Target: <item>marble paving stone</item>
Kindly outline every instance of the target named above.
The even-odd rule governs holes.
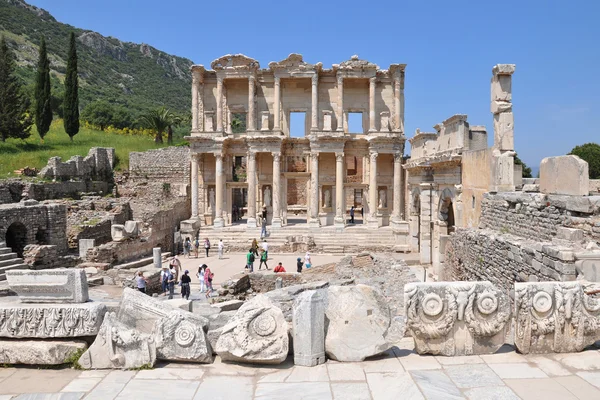
[[[325,400],[332,399],[331,389],[329,383],[323,382],[312,382],[308,383],[296,383],[292,384],[284,383],[261,383],[257,385],[254,400],[288,400],[292,399],[313,400]]]
[[[432,370],[434,371],[416,371],[410,372],[413,378],[425,396],[429,400],[443,400],[462,399],[464,398],[459,390],[445,374],[441,371]]]
[[[545,378],[549,377],[540,369],[527,364],[519,363],[507,363],[505,364],[490,364],[490,368],[503,379],[517,379],[540,378]]]
[[[354,382],[350,383],[331,383],[331,389],[333,393],[333,400],[369,400],[372,398],[367,384],[362,382]]]
[[[600,369],[600,352],[594,350],[590,351],[585,351],[580,353],[560,354],[553,354],[552,357],[568,368],[588,371]]]
[[[329,377],[331,381],[365,381],[366,379],[365,374],[359,363],[327,363],[327,368],[329,373]]]
[[[458,365],[456,366],[447,366],[444,370],[453,382],[460,388],[471,388],[491,386],[502,386],[503,384],[502,380],[486,365]]]
[[[568,376],[573,374],[563,367],[559,362],[544,356],[530,356],[532,355],[526,357],[530,362],[535,363],[538,368],[539,368],[549,376]]]
[[[0,395],[0,400],[12,400],[15,396],[13,395]]]
[[[92,390],[103,378],[77,378],[72,380],[69,384],[62,389],[61,392],[87,392]]]
[[[124,388],[129,381],[133,378],[136,373],[135,371],[112,371],[86,396],[86,400],[101,400],[114,399]]]
[[[166,398],[177,399],[191,399],[194,395],[200,383],[196,381],[182,380],[175,382],[167,380],[164,381],[158,380],[151,382],[144,380],[140,380],[134,379],[128,383],[115,400],[147,399],[146,400],[154,399],[158,400]]]
[[[309,367],[295,366],[291,374],[286,380],[286,382],[329,382],[329,377],[327,371],[326,364],[322,364],[314,367]]]
[[[203,367],[206,372],[215,375],[242,376],[254,376],[258,375],[262,370],[250,364],[244,365],[238,365],[222,363],[222,361],[217,356],[214,363],[207,365]]]
[[[456,356],[452,357],[436,356],[435,358],[442,366],[449,365],[453,365],[476,364],[480,364],[485,362],[479,357],[480,356],[474,356]]]
[[[489,364],[500,363],[524,363],[528,362],[526,357],[513,351],[509,351],[511,352],[498,353],[490,355],[482,355],[480,356],[483,361]]]
[[[405,400],[423,400],[424,398],[417,386],[408,373],[404,372],[405,373],[371,373],[367,374],[367,382],[372,395],[373,400],[396,400],[400,399]]]
[[[553,379],[566,388],[579,399],[600,399],[600,390],[589,383],[580,377],[574,375],[570,376],[557,377]]]
[[[194,400],[204,400],[208,399],[213,400],[252,400],[254,390],[253,379],[249,377],[210,376],[204,378],[197,391]],[[161,399],[165,399],[164,395]],[[289,400],[289,392],[288,394],[288,400]]]
[[[596,371],[594,372],[578,372],[577,375],[584,379],[591,384],[597,387],[598,388],[600,388],[600,371]]]
[[[402,365],[406,370],[420,370],[437,369],[441,369],[441,365],[437,361],[435,356],[429,355],[418,355],[413,351],[403,350],[399,350],[395,349],[394,351]]]
[[[80,400],[85,396],[85,392],[77,393],[70,392],[72,393],[36,393],[24,394],[14,397],[13,400]]]
[[[200,380],[204,374],[204,371],[199,369],[187,369],[183,368],[179,369],[171,368],[167,369],[159,368],[160,369],[146,370],[139,371],[136,375],[134,379],[138,379],[175,380]]]
[[[0,382],[5,379],[9,377],[17,371],[17,369],[15,368],[0,368]]]
[[[543,379],[511,379],[505,380],[506,385],[510,387],[521,399],[526,400],[577,400],[577,398],[564,387],[554,380],[549,378]]]
[[[391,357],[377,360],[368,360],[361,363],[362,366],[365,373],[384,372],[404,372],[404,368],[398,359],[394,356],[395,357]]]
[[[109,370],[91,370],[87,371],[82,371],[78,377],[79,378],[103,378],[107,376],[111,371]]]
[[[79,375],[79,371],[69,369],[53,370],[17,369],[15,373],[11,375],[9,379],[5,379],[0,385],[0,394],[31,393],[57,393],[71,381]]]
[[[465,396],[470,400],[520,400],[520,398],[509,388],[505,386],[500,386],[496,387],[484,387],[469,389],[464,392]]]
[[[266,374],[259,379],[257,383],[280,383],[285,382],[285,380],[289,377],[293,370],[292,368],[288,368],[290,369],[285,369],[277,371],[272,373]]]

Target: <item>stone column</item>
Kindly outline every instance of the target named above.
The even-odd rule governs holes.
[[[191,157],[191,207],[192,219],[197,219],[199,212],[198,205],[199,201],[198,196],[198,159],[196,154],[192,154]]]
[[[334,225],[338,228],[342,228],[345,226],[344,193],[344,153],[342,152],[340,153],[335,153],[336,157],[336,213],[334,221]]]
[[[248,82],[249,83],[248,90],[249,94],[248,95],[248,101],[247,126],[247,130],[250,131],[256,130],[255,119],[255,76],[251,75],[250,74]]]
[[[491,111],[494,117],[494,138],[492,168],[492,183],[490,191],[495,192],[507,192],[515,190],[514,179],[514,118],[512,110],[512,75],[515,70],[515,64],[499,64],[493,67],[493,76],[491,82]]]
[[[420,186],[420,225],[419,229],[420,235],[419,242],[420,264],[431,264],[432,229],[431,224],[432,219],[433,197],[433,187],[431,183],[422,183]]]
[[[217,117],[216,132],[223,132],[223,103],[222,105],[223,99],[223,77],[217,77],[217,114],[216,119]]]
[[[377,162],[378,152],[371,152],[370,155],[369,185],[369,213],[367,221],[367,226],[370,228],[378,228],[379,224],[377,216],[378,210],[378,198],[377,175]]]
[[[215,198],[215,219],[213,224],[215,228],[219,228],[224,226],[223,212],[224,188],[223,158],[223,154],[218,153],[214,155],[216,159],[215,178],[216,193]]]
[[[248,152],[247,157],[247,184],[248,196],[247,215],[247,228],[256,228],[257,224],[256,217],[256,153],[252,152]]]
[[[338,97],[337,102],[338,106],[337,125],[337,131],[343,132],[344,130],[344,124],[343,101],[343,77],[338,75],[337,79]]]
[[[273,130],[280,130],[280,92],[281,94],[280,87],[280,79],[277,75],[274,78],[274,119]]]
[[[398,222],[402,220],[401,210],[402,204],[402,154],[397,152],[394,156],[393,181],[393,203],[392,222]]]
[[[281,211],[281,169],[280,165],[281,153],[276,151],[273,155],[273,198],[272,196],[273,203],[273,207],[272,228],[279,228],[282,226]]]
[[[319,77],[316,71],[312,78],[312,101],[311,126],[311,130],[318,130],[318,79]]]
[[[395,116],[394,127],[396,131],[400,132],[404,132],[403,120],[404,112],[404,71],[400,71],[394,78],[394,100]]]
[[[193,77],[192,84],[192,132],[198,131],[199,121],[199,109],[198,105],[199,93],[199,88],[200,80],[201,76],[199,71],[194,70],[192,73],[192,79]]]
[[[320,225],[318,214],[319,214],[319,203],[320,205],[319,196],[319,152],[311,152],[311,160],[310,201],[310,213],[308,223],[309,227],[313,227],[318,228]]]
[[[375,121],[376,117],[375,100],[375,95],[376,77],[369,78],[369,131],[372,132],[376,131],[376,125]]]

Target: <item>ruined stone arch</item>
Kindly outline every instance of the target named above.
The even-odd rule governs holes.
[[[22,223],[17,221],[12,223],[8,228],[5,235],[5,240],[7,247],[11,248],[13,252],[17,253],[18,257],[22,257],[24,248],[28,243],[28,234],[27,227]]]
[[[453,205],[454,197],[454,192],[449,188],[445,188],[442,192],[439,199],[438,216],[439,219],[446,222],[449,230],[454,227],[455,223],[454,212],[454,203]]]

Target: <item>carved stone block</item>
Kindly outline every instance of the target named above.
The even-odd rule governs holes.
[[[600,282],[600,251],[593,251],[591,252],[584,252],[575,254],[576,262],[576,267],[578,274],[583,275],[584,279],[591,282]]]
[[[17,338],[51,338],[72,337],[93,336],[97,334],[107,309],[104,304],[90,302],[79,304],[24,304],[13,301],[3,301],[0,305],[0,337]]]
[[[332,112],[328,110],[323,110],[323,131],[332,131]]]
[[[210,112],[206,111],[205,114],[205,122],[204,131],[208,132],[212,132],[214,131],[214,127],[213,120],[214,122],[213,115],[214,117],[214,112]]]
[[[82,340],[60,341],[19,340],[21,341],[11,340],[0,340],[0,363],[7,364],[46,365],[58,365],[66,363],[72,355],[87,348],[87,343]]]
[[[264,295],[259,295],[243,305],[236,313],[232,320],[222,328],[221,336],[217,340],[216,351],[223,361],[234,361],[264,364],[281,364],[287,357],[289,349],[288,325],[281,310],[277,307]]]
[[[325,307],[323,299],[319,292],[314,290],[301,293],[296,299],[293,306],[293,336],[294,364],[304,366],[314,366],[325,363]]]
[[[380,131],[385,132],[389,132],[390,130],[390,113],[386,111],[380,113]]]
[[[540,164],[540,192],[547,194],[585,196],[589,195],[589,168],[588,163],[577,156],[573,155],[567,155],[563,156],[549,157],[543,159]]]
[[[405,285],[405,312],[407,319],[407,328],[414,338],[416,351],[420,354],[432,354],[450,356],[457,356],[495,353],[505,342],[506,331],[510,325],[510,303],[507,295],[487,281],[477,282],[457,282],[411,283]]]
[[[20,301],[24,303],[83,303],[89,300],[87,279],[84,269],[54,269],[50,270],[15,270],[7,271],[6,275],[9,287],[18,294]]]
[[[139,235],[141,230],[140,228],[141,222],[137,221],[133,221],[129,220],[131,221],[126,221],[124,225],[124,229],[127,235],[132,238],[137,238]]]
[[[515,283],[515,344],[520,353],[551,353],[578,352],[600,339],[600,300],[584,293],[583,286],[578,282],[531,282],[531,283]]]
[[[113,241],[118,242],[124,241],[128,239],[129,238],[129,234],[125,231],[125,226],[120,224],[113,224],[111,227],[111,237]]]
[[[79,364],[86,369],[124,369],[139,368],[146,365],[153,366],[156,361],[156,347],[152,335],[145,334],[118,321],[115,313],[108,313],[94,342],[86,352],[79,358]]]
[[[265,111],[261,112],[261,131],[268,131],[269,129],[269,118],[270,114],[269,111]]]

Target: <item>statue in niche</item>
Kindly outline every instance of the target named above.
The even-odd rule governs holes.
[[[324,193],[324,200],[323,207],[326,208],[330,208],[331,206],[331,194],[329,189],[326,189]]]
[[[271,205],[271,192],[269,187],[266,187],[264,191],[264,204],[266,207],[270,207]]]
[[[379,208],[386,208],[387,206],[386,190],[382,189],[379,191]]]
[[[209,192],[209,209],[210,211],[214,211],[215,209],[215,192],[214,188],[211,188]]]

